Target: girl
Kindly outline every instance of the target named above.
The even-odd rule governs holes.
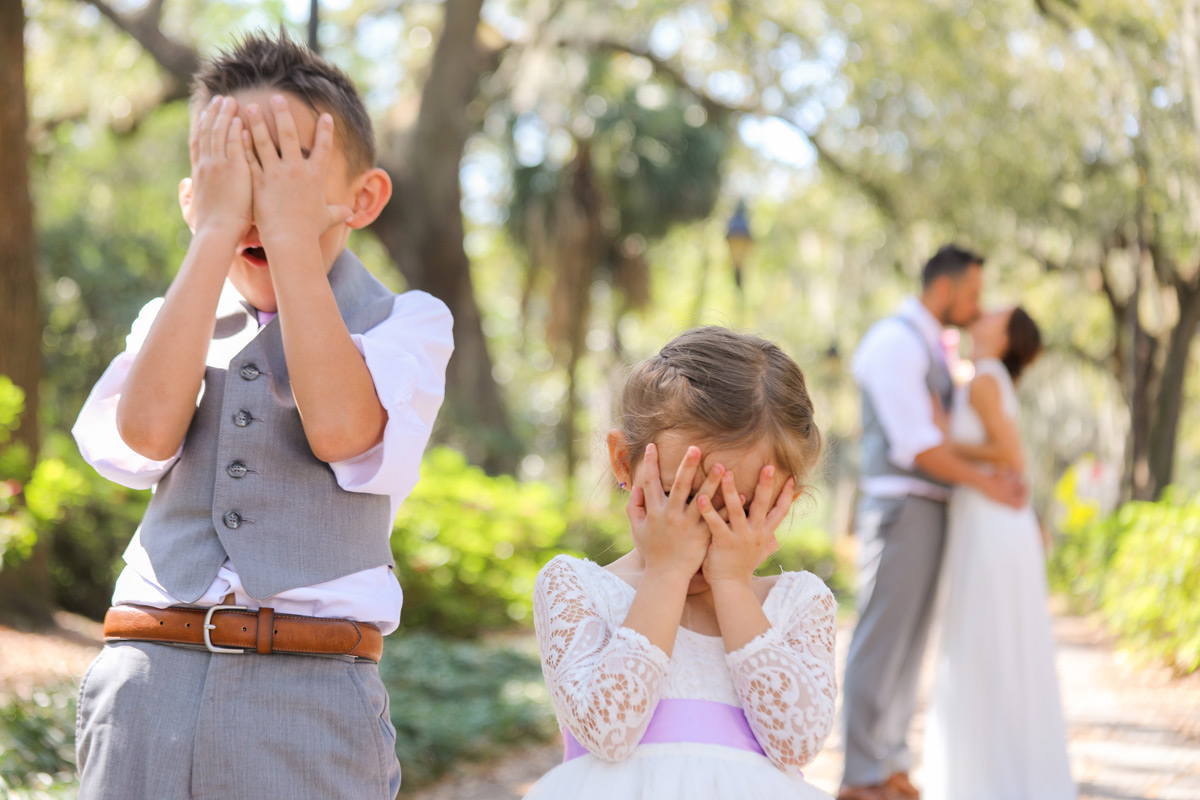
[[[609,459],[620,487],[631,487],[627,507],[634,550],[607,566],[559,555],[541,570],[535,588],[535,620],[544,674],[567,744],[564,761],[534,786],[526,800],[567,797],[612,800],[688,798],[828,798],[801,778],[799,768],[815,756],[832,727],[836,692],[834,668],[835,600],[825,584],[808,572],[758,577],[752,573],[777,547],[774,534],[820,455],[821,442],[801,369],[777,347],[763,339],[708,326],[684,333],[634,370],[621,397],[623,427],[608,434]]]
[[[1070,775],[1054,660],[1053,641],[1046,605],[1045,569],[1040,527],[1032,509],[1007,507],[970,488],[958,487],[951,498],[948,515],[948,541],[944,567],[944,615],[929,719],[924,772],[928,800],[1074,800],[1077,794]],[[957,452],[1018,475],[1025,471],[1025,458],[1016,419],[1019,405],[1014,383],[1041,351],[1041,338],[1036,324],[1021,307],[985,314],[970,327],[976,373],[971,383],[958,392],[948,434]]]

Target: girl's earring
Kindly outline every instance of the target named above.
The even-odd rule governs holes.
[[[626,483],[625,481],[621,481],[620,483],[619,481],[619,486],[623,491],[626,487]]]

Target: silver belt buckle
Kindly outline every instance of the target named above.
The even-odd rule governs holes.
[[[216,626],[211,622],[213,614],[217,611],[222,610],[248,610],[247,607],[238,605],[216,605],[211,607],[207,610],[203,627],[203,632],[204,644],[209,651],[215,653],[220,653],[243,654],[246,649],[236,648],[227,648],[214,645],[211,640],[210,631],[215,630]]]

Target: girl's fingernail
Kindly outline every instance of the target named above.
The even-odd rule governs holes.
[[[769,479],[774,477],[775,473],[775,469],[773,465],[767,465],[764,469],[764,473],[765,477]]]
[[[719,477],[724,474],[725,468],[720,463],[713,465],[712,472],[714,476]]]
[[[724,473],[723,479],[726,484],[732,485],[734,480],[734,476],[732,471]]]

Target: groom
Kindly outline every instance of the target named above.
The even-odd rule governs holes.
[[[907,777],[912,758],[906,740],[915,705],[919,670],[928,634],[945,538],[946,506],[953,485],[971,485],[1000,502],[1019,506],[1026,490],[1018,480],[982,472],[951,449],[937,421],[941,410],[950,406],[953,384],[941,342],[944,325],[965,326],[979,316],[983,257],[953,245],[942,246],[923,268],[921,297],[910,297],[893,316],[876,323],[866,334],[855,355],[852,371],[862,393],[861,495],[857,513],[857,531],[860,538],[858,619],[851,642],[844,679],[845,769],[838,800],[913,800],[920,796]]]

